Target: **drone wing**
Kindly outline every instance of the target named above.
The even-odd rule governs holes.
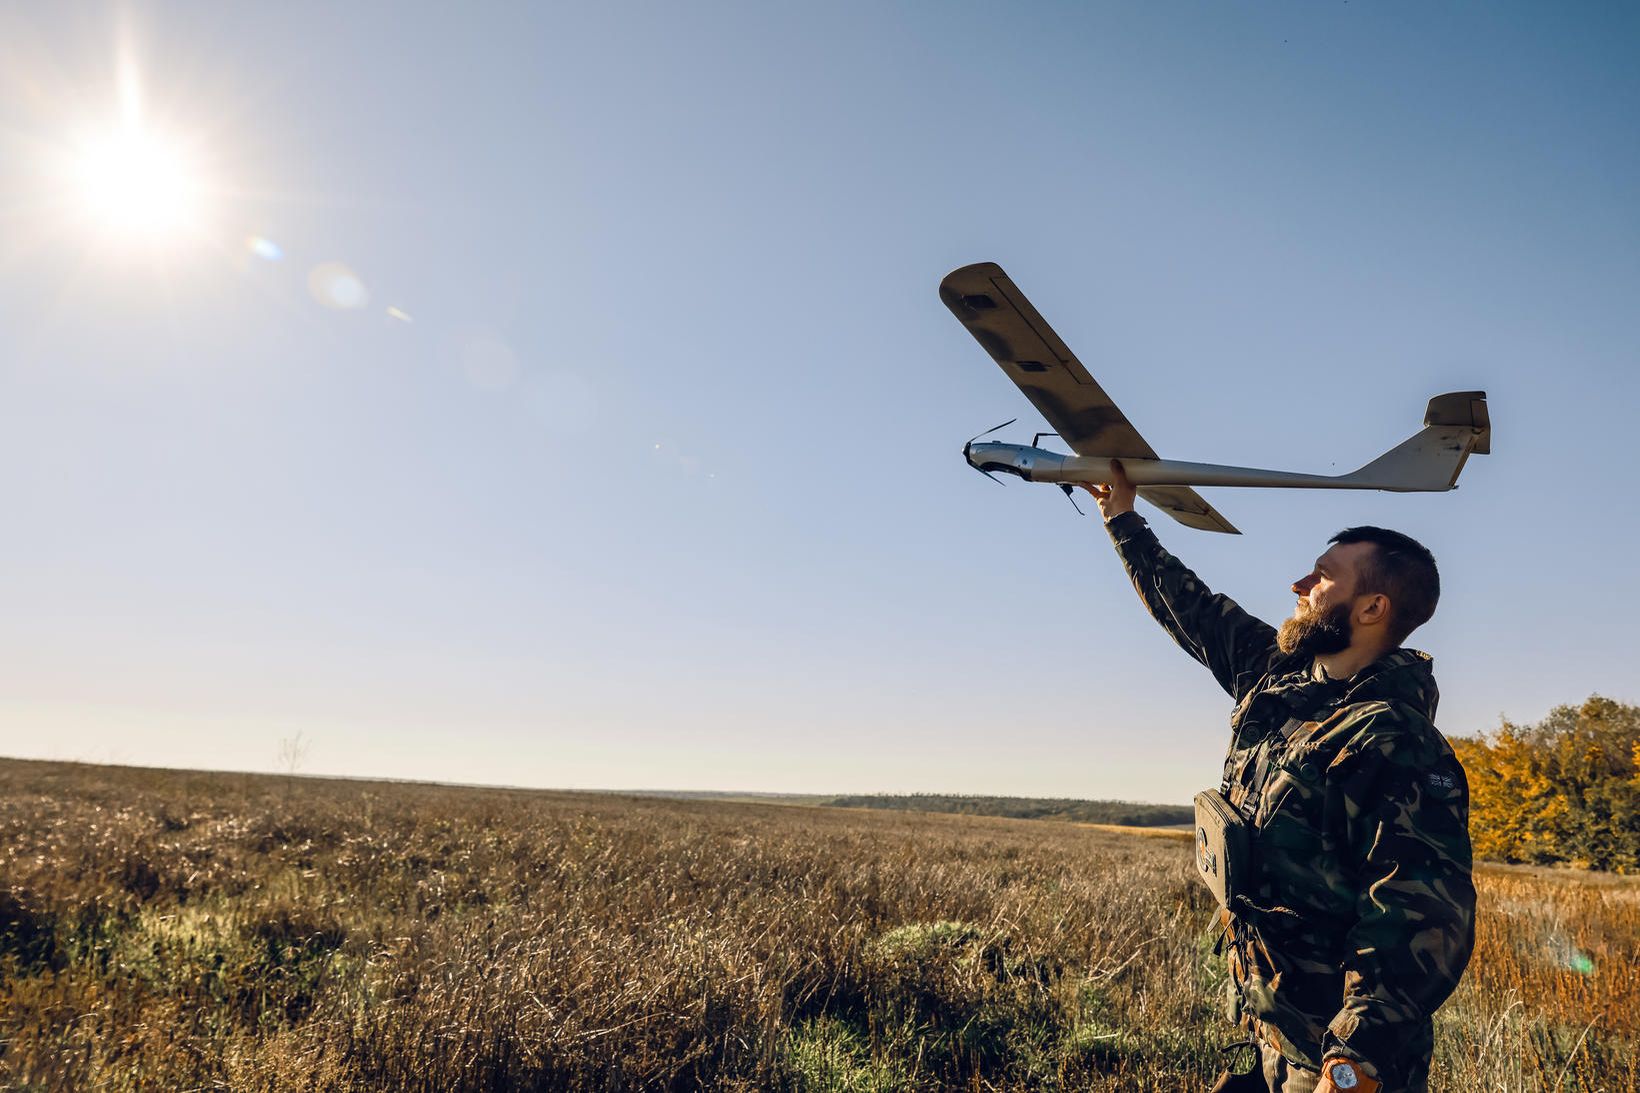
[[[1082,456],[1157,459],[1152,449],[1003,270],[995,263],[978,263],[951,272],[940,284],[940,298],[1071,448]],[[1140,488],[1139,495],[1187,525],[1207,530],[1238,533],[1189,486]]]
[[[1138,496],[1166,512],[1175,519],[1187,526],[1203,530],[1235,534],[1241,533],[1216,511],[1192,487],[1175,485],[1141,487],[1137,489]]]
[[[940,283],[940,298],[1077,454],[1157,459],[1156,454],[1006,274],[994,263],[979,263],[953,271]]]

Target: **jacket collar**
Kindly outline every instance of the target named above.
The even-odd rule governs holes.
[[[1391,650],[1348,679],[1344,702],[1389,701],[1411,707],[1430,720],[1434,718],[1439,696],[1433,673],[1433,657],[1421,651],[1404,647]]]

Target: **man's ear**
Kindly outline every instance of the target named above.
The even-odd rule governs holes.
[[[1356,604],[1354,614],[1355,624],[1366,626],[1381,625],[1387,622],[1392,607],[1389,598],[1380,592],[1366,596]]]

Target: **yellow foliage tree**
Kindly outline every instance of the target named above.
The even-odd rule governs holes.
[[[1520,726],[1505,719],[1496,733],[1453,740],[1453,746],[1469,777],[1471,793],[1470,829],[1477,856],[1515,862],[1562,862],[1626,872],[1640,870],[1640,708],[1595,695],[1580,705],[1557,706],[1541,723]]]

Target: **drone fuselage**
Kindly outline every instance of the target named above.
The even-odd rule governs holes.
[[[1120,460],[1130,481],[1137,486],[1226,486],[1231,487],[1369,489],[1403,492],[1440,491],[1455,488],[1456,470],[1444,484],[1433,482],[1416,485],[1385,481],[1359,472],[1337,476],[1329,476],[1193,462],[1128,457]],[[1028,446],[998,442],[970,443],[965,453],[970,465],[982,471],[1012,474],[1027,481],[1074,485],[1108,482],[1110,458],[1064,454]]]

